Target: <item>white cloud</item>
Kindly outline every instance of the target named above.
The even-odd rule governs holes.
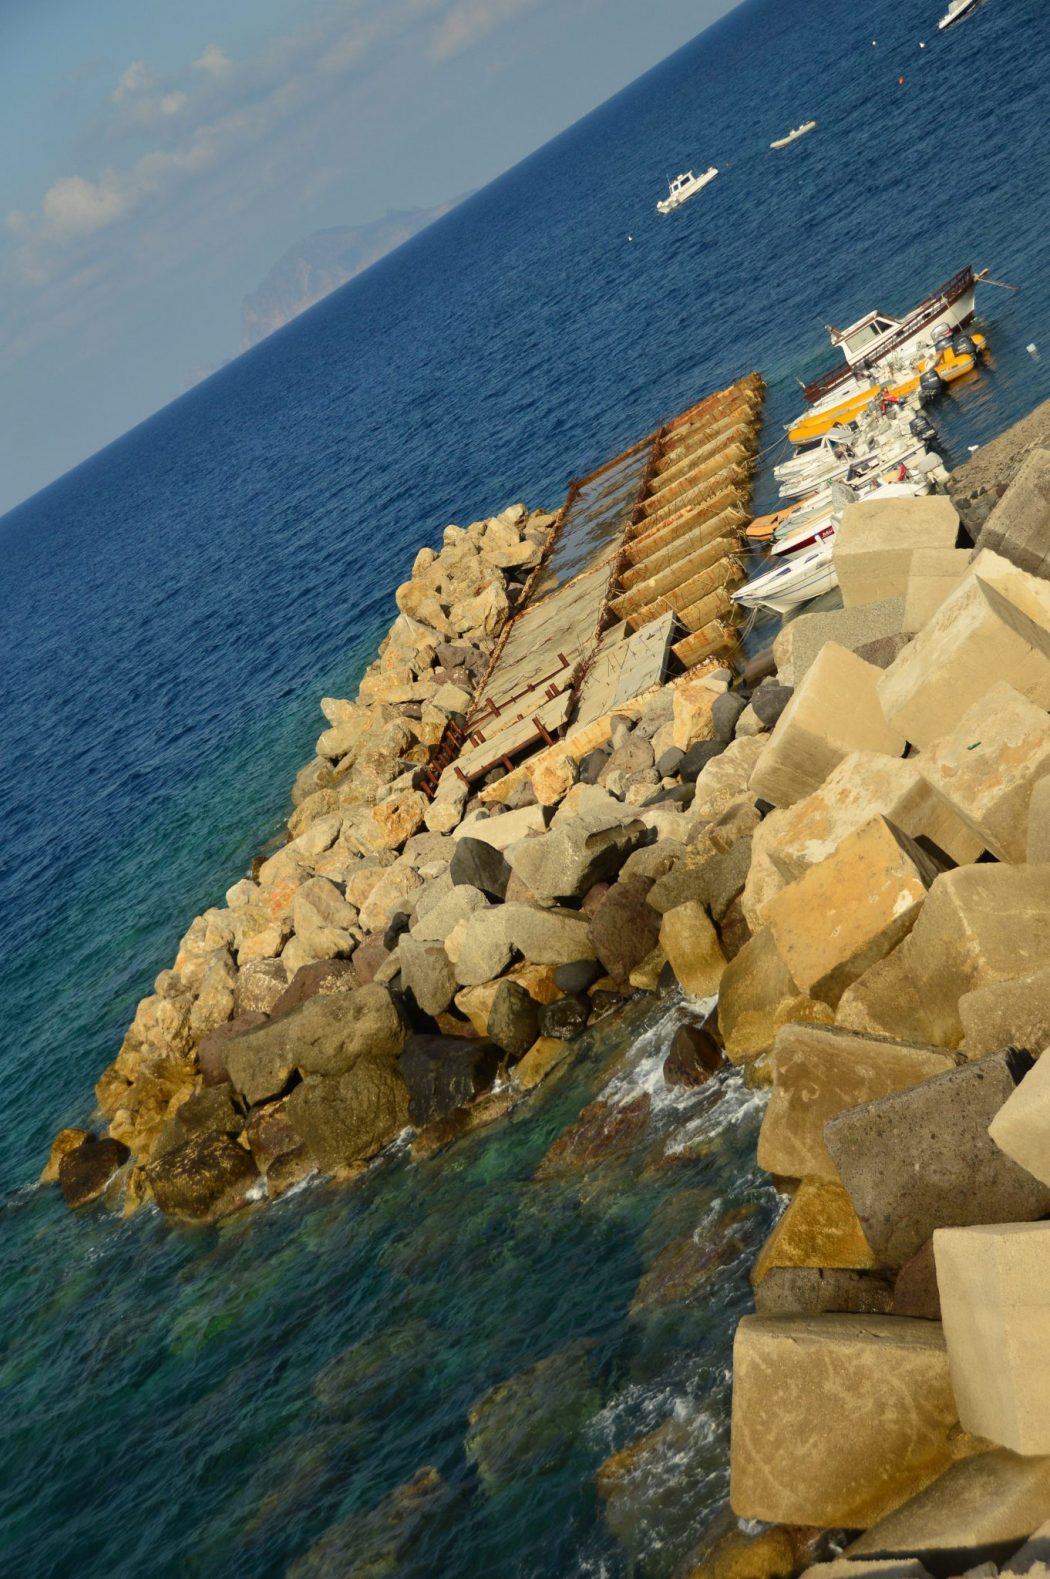
[[[209,43],[198,58],[193,63],[194,69],[214,78],[224,77],[232,68],[232,61],[226,52],[218,45],[214,43]]]
[[[155,85],[156,79],[144,61],[138,60],[131,62],[121,75],[116,88],[111,95],[112,102],[118,103],[148,91]]]
[[[124,214],[128,205],[128,195],[121,190],[120,180],[112,173],[108,173],[96,182],[77,176],[59,178],[45,193],[41,206],[41,213],[49,234],[58,240],[91,234],[112,224]]]
[[[451,58],[469,48],[485,35],[533,2],[533,0],[456,0],[435,31],[431,48],[432,57],[438,60]]]

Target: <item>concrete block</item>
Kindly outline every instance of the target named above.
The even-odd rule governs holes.
[[[1033,788],[1029,805],[1026,850],[1026,859],[1029,864],[1050,864],[1050,782],[1041,779]]]
[[[885,674],[831,641],[825,645],[802,680],[780,718],[750,779],[754,795],[780,807],[790,805],[815,790],[846,755],[857,750],[877,751],[894,758],[903,755],[904,735],[887,724],[878,695],[878,685]]]
[[[1022,1079],[989,1124],[990,1137],[1001,1151],[1034,1177],[1050,1186],[1050,1058],[1041,1057]]]
[[[779,678],[786,685],[796,686],[809,670],[824,645],[831,640],[851,652],[880,638],[896,636],[904,629],[905,602],[902,597],[894,597],[853,608],[801,614],[785,623],[773,642],[773,654]]]
[[[1010,1045],[1020,1047],[1037,1057],[1050,1043],[1050,966],[1015,980],[994,981],[975,988],[959,999],[958,1009],[963,1031],[962,1051],[971,1059]]]
[[[956,727],[969,708],[985,693],[992,677],[1011,683],[1020,693],[1041,706],[1050,708],[1050,584],[1015,569],[996,555],[985,552],[973,561],[969,573],[878,680],[877,693],[888,725],[922,750]]]
[[[1018,863],[1026,861],[1029,806],[1034,786],[1050,773],[1050,716],[1004,681],[998,681],[969,708],[952,731],[931,745],[917,760],[919,771],[948,807],[980,838],[983,846],[1001,860]]]
[[[943,1328],[960,1423],[969,1431],[1023,1456],[1050,1455],[1050,1225],[1042,1223],[1009,1223],[1004,1225],[941,1229],[933,1237]]]
[[[949,1434],[956,1421],[944,1342],[937,1324],[884,1316],[824,1315],[816,1317],[745,1317],[735,1338],[730,1499],[737,1516],[787,1524],[854,1528],[867,1526],[933,1480],[950,1462]]]
[[[948,595],[956,588],[968,572],[972,556],[970,550],[965,548],[919,548],[914,551],[909,567],[904,597],[901,629],[908,635],[914,635],[922,628]]]
[[[772,1051],[773,1090],[760,1130],[757,1153],[759,1165],[774,1175],[791,1178],[816,1177],[838,1181],[838,1172],[824,1142],[823,1125],[843,1111],[911,1087],[955,1067],[954,1055],[928,1046],[916,1046],[829,1025],[786,1025],[776,1033]]]
[[[875,1267],[875,1260],[849,1196],[838,1180],[803,1179],[762,1247],[751,1273],[752,1283],[758,1288],[770,1270],[779,1267],[798,1267],[867,1270]]]
[[[755,934],[727,965],[719,985],[718,1023],[726,1053],[731,1061],[738,1064],[752,1061],[771,1048],[779,1022],[778,1017],[787,1005],[806,1002],[780,956],[770,930],[767,926]]]
[[[835,542],[833,557],[845,608],[905,595],[912,556],[918,548],[954,549],[959,531],[959,516],[947,495],[930,495],[909,499],[868,500],[846,507]]]
[[[847,755],[815,791],[792,805],[769,813],[753,831],[750,863],[743,891],[743,911],[753,931],[765,923],[768,904],[780,889],[832,854],[846,837],[879,814],[914,839],[924,835],[960,865],[976,860],[984,847],[982,839],[963,823],[923,777],[916,760],[889,757],[876,752],[858,750]]]
[[[913,925],[939,868],[916,844],[879,816],[845,838],[831,855],[781,891],[767,906],[766,915],[778,952],[801,991],[835,1006],[848,986],[897,945]]]
[[[825,1125],[825,1142],[879,1264],[899,1269],[938,1228],[1033,1220],[1050,1211],[1050,1189],[1006,1156],[989,1137],[988,1126],[1032,1064],[1027,1055],[1008,1049],[926,1080],[921,1084],[843,1112]]]
[[[871,1527],[847,1548],[843,1556],[852,1561],[875,1557],[914,1557],[939,1576],[962,1574],[984,1561],[1000,1562],[1050,1517],[1050,1458],[1024,1458],[1005,1450],[992,1450],[953,1463],[936,1480]]]
[[[885,1314],[891,1310],[893,1290],[885,1276],[876,1271],[836,1268],[783,1266],[770,1268],[755,1289],[755,1305],[758,1314],[784,1316],[804,1315],[811,1316],[828,1313]]]
[[[1050,576],[1050,447],[1039,447],[1030,451],[1010,484],[988,517],[977,541],[978,550],[990,549],[1026,572],[1045,578]]]
[[[955,1048],[964,1040],[959,1004],[963,995],[984,984],[1031,975],[1050,965],[1050,866],[1012,866],[989,863],[957,868],[936,878],[913,930],[890,956],[876,964],[844,993],[836,1013],[837,1023],[859,1030],[873,1031],[907,1040]]]

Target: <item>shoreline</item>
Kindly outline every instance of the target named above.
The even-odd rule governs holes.
[[[227,892],[227,906],[196,918],[96,1090],[109,1136],[62,1130],[45,1171],[73,1206],[103,1199],[130,1212],[149,1194],[175,1221],[214,1222],[254,1200],[262,1179],[275,1197],[316,1169],[351,1178],[409,1125],[415,1156],[428,1156],[504,1112],[571,1056],[574,1037],[633,994],[677,982],[690,997],[718,996],[717,1034],[692,1028],[669,1049],[664,1079],[699,1085],[727,1059],[772,1091],[758,1157],[791,1199],[753,1270],[757,1311],[737,1331],[733,1458],[733,1511],[789,1533],[792,1573],[821,1561],[831,1537],[802,1539],[801,1527],[869,1532],[846,1551],[943,1561],[922,1543],[960,1494],[978,1499],[968,1555],[1002,1554],[994,1510],[1017,1486],[1016,1439],[1003,1429],[1008,1400],[972,1383],[972,1324],[983,1299],[969,1271],[977,1228],[1025,1223],[1036,1237],[1050,1197],[1036,1173],[1024,1110],[987,1140],[1008,1105],[1031,1107],[1034,1069],[1003,1049],[1050,1037],[1050,1000],[1011,987],[1050,971],[1050,861],[1037,788],[1050,765],[1050,584],[1030,560],[1044,529],[1046,410],[1042,407],[952,475],[948,495],[893,503],[898,537],[863,504],[850,507],[842,531],[844,609],[792,619],[773,645],[778,673],[746,693],[714,656],[614,706],[475,790],[446,763],[433,799],[419,787],[439,752],[485,691],[566,519],[514,506],[418,553],[394,623],[352,702],[326,699],[317,757],[296,775],[287,842]],[[908,1156],[908,1126],[922,1121],[943,1151],[978,1144],[988,1198],[975,1216],[970,1175],[953,1179],[949,1205],[886,1196]],[[612,1115],[585,1110],[550,1149],[599,1156]],[[760,1576],[784,1571],[783,1542],[731,1533]],[[1022,1518],[1016,1548],[1050,1517],[1050,1484]],[[885,1374],[898,1366],[914,1381],[887,1403]],[[777,1376],[783,1441],[767,1410],[770,1377]],[[942,1333],[937,1277],[955,1315]],[[981,1108],[970,1069],[999,1100]],[[987,915],[1007,916],[1005,940],[988,932]],[[974,940],[965,960],[953,938],[961,925]],[[957,625],[974,608],[961,659]],[[802,1111],[816,1089],[820,1121]]]

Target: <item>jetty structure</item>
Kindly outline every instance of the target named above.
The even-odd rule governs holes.
[[[723,661],[737,646],[731,591],[743,580],[742,534],[749,521],[750,491],[764,387],[756,373],[712,394],[570,486],[544,552],[496,646],[464,726],[454,725],[439,749],[425,784],[434,791],[470,784],[501,768],[509,772],[521,759],[567,732],[573,735],[678,673]]]

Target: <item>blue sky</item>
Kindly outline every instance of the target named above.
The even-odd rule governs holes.
[[[238,344],[240,302],[287,248],[317,228],[371,221],[389,209],[432,206],[489,181],[702,30],[734,0],[258,0],[177,0],[0,0],[0,144],[6,149],[0,176],[0,512],[30,494],[177,395],[198,369],[219,364]]]

